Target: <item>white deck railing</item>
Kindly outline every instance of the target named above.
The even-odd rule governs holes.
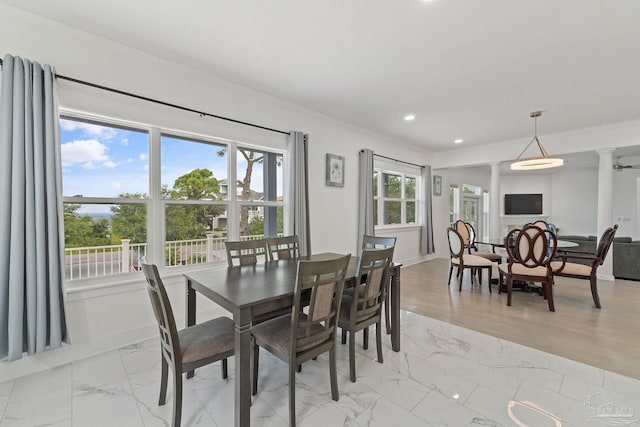
[[[97,246],[74,248],[65,248],[65,280],[73,280],[110,275],[139,270],[139,265],[146,253],[147,243],[131,244],[129,239],[123,239],[120,245]],[[189,265],[226,260],[226,252],[224,243],[227,237],[214,237],[208,234],[206,239],[200,239],[173,241],[165,242],[165,266]],[[263,235],[242,236],[240,240],[252,240],[263,238]]]

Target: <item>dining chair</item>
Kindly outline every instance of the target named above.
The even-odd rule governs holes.
[[[492,265],[492,261],[486,258],[471,254],[465,254],[465,245],[463,236],[453,227],[449,227],[447,231],[450,253],[450,266],[448,282],[449,287],[454,266],[457,268],[457,275],[459,282],[459,291],[462,291],[462,282],[464,269],[469,269],[473,272],[478,270],[478,279],[481,286],[482,282],[482,272],[485,268],[488,272],[488,285],[490,293],[492,292],[491,287]],[[472,284],[474,275],[472,273],[471,279]]]
[[[612,227],[607,228],[603,233],[598,244],[596,253],[580,252],[567,252],[559,253],[555,256],[562,261],[552,261],[551,266],[554,276],[566,277],[589,280],[590,282],[592,296],[596,307],[600,309],[601,305],[597,289],[597,271],[600,265],[602,265],[610,248],[616,233],[618,226],[617,224]],[[573,262],[567,262],[572,259],[576,260],[589,261],[589,265]]]
[[[555,311],[553,297],[553,272],[551,266],[551,260],[555,256],[557,245],[557,240],[554,234],[535,225],[527,224],[521,229],[511,229],[505,238],[505,244],[509,262],[498,266],[500,275],[499,286],[499,292],[501,292],[503,283],[503,276],[507,281],[507,305],[511,307],[513,280],[542,283],[543,297],[548,300],[549,311]]]
[[[498,264],[501,264],[502,260],[502,255],[492,252],[480,252],[476,244],[476,234],[475,229],[471,223],[465,221],[465,225],[468,231],[468,253],[485,258],[489,260]],[[472,254],[471,249],[475,249]]]
[[[172,308],[162,281],[159,275],[156,265],[143,263],[141,267],[148,285],[147,288],[154,314],[159,327],[161,350],[161,378],[159,400],[159,405],[165,405],[169,368],[171,368],[173,384],[173,401],[172,426],[176,427],[180,426],[182,410],[182,374],[192,372],[197,368],[221,360],[222,377],[227,378],[227,358],[234,355],[234,338],[235,324],[229,317],[220,317],[192,326],[179,330],[176,326]]]
[[[295,427],[295,377],[297,366],[328,351],[332,400],[338,401],[339,397],[336,366],[336,329],[347,267],[350,259],[350,254],[325,261],[314,261],[302,260],[298,261],[297,277],[295,285],[293,304],[290,314],[266,321],[252,328],[253,344],[253,395],[257,394],[258,379],[259,347],[264,348],[289,365],[289,424]],[[303,311],[304,294],[310,294],[309,306]]]
[[[298,236],[294,235],[289,236],[277,237],[270,237],[266,239],[266,243],[268,252],[269,260],[271,261],[285,259],[299,259],[299,241]]]
[[[256,265],[258,261],[258,257],[264,257],[265,263],[267,259],[266,240],[264,239],[254,239],[256,240],[226,241],[225,244],[228,264],[229,268],[234,266],[234,260],[237,260],[240,266],[251,265]]]
[[[395,247],[397,239],[396,237],[389,237],[365,235],[364,234],[363,239],[362,249],[384,248]],[[391,334],[390,304],[389,280],[385,284],[384,317],[385,315],[386,334]],[[365,328],[363,339],[363,348],[368,349],[368,330]],[[347,289],[345,293],[351,290]]]
[[[354,292],[342,296],[338,325],[342,330],[342,344],[346,343],[346,335],[349,334],[349,355],[350,377],[351,382],[356,382],[355,353],[355,333],[376,324],[376,338],[377,358],[379,363],[383,363],[382,344],[381,340],[382,332],[382,308],[385,297],[386,289],[385,285],[389,279],[389,268],[393,257],[394,247],[380,249],[366,249],[362,251],[359,267],[356,277]]]

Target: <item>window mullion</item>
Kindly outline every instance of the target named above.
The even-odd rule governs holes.
[[[149,180],[150,198],[147,205],[147,238],[148,252],[146,255],[147,262],[155,263],[160,266],[164,266],[165,226],[165,207],[161,195],[161,146],[160,139],[161,133],[159,128],[151,128],[149,135],[150,139],[149,150]]]

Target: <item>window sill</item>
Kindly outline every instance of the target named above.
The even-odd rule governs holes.
[[[374,226],[376,231],[385,232],[389,232],[400,231],[404,232],[411,231],[419,231],[422,227],[421,225],[413,224],[399,225],[401,224],[395,224],[393,225]]]

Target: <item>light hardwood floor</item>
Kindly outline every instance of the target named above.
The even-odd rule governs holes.
[[[498,294],[496,285],[492,285],[493,293],[489,293],[486,281],[480,286],[475,280],[472,286],[469,279],[469,271],[465,271],[462,292],[458,292],[458,286],[454,271],[450,287],[447,286],[449,259],[436,259],[415,265],[402,268],[401,276],[402,284],[401,305],[403,309],[524,345],[640,380],[640,282],[620,280],[610,281],[600,281],[598,286],[602,309],[598,309],[594,306],[588,281],[563,278],[557,278],[554,287],[555,312],[550,312],[546,301],[535,293],[513,292],[511,308],[506,305],[507,293]]]

